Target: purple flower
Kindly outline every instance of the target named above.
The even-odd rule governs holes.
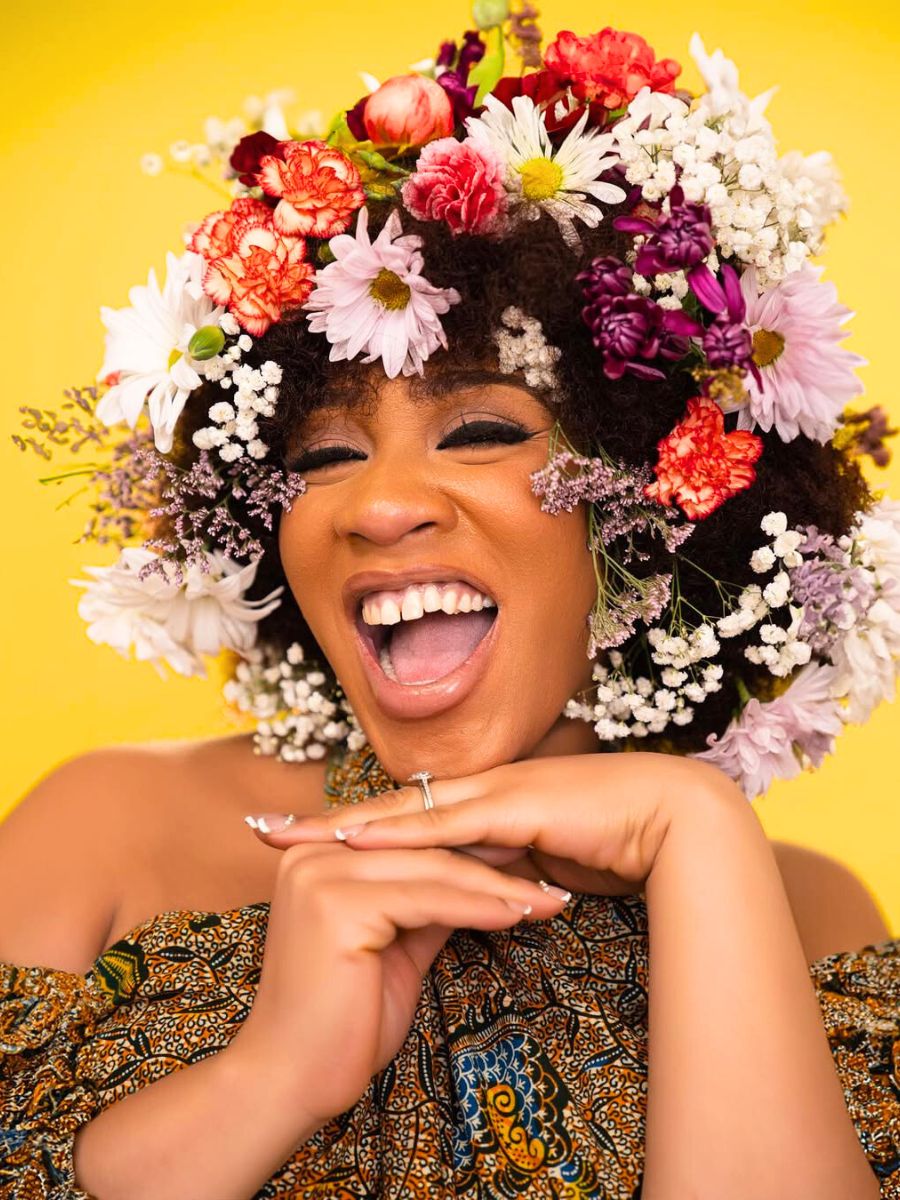
[[[750,371],[761,388],[762,383],[758,368],[753,358],[753,345],[752,336],[746,322],[746,303],[738,273],[728,263],[721,267],[721,283],[705,263],[693,268],[687,276],[690,287],[701,304],[717,316],[703,334],[703,349],[710,366],[717,369],[735,368],[743,372]]]
[[[685,356],[689,348],[688,338],[703,333],[702,326],[682,311],[663,309],[651,300],[632,291],[633,271],[613,255],[596,259],[576,277],[588,302],[582,310],[582,316],[591,333],[594,345],[601,352],[604,372],[608,378],[618,379],[627,371],[641,378],[664,378],[664,372],[637,359],[649,360],[658,357],[674,361]]]
[[[711,227],[711,213],[707,205],[685,202],[683,189],[677,185],[670,193],[670,213],[655,223],[645,218],[624,215],[613,219],[613,226],[618,230],[645,235],[646,239],[639,249],[635,263],[636,273],[646,276],[692,268],[703,261],[713,249],[714,239]]]
[[[784,694],[769,702],[760,702],[755,696],[749,700],[736,720],[732,721],[721,736],[714,733],[707,738],[709,749],[691,756],[714,764],[738,784],[750,800],[766,791],[775,778],[794,778],[808,762],[818,768],[827,753],[832,753],[835,736],[843,729],[839,702],[833,698],[837,674],[833,666],[810,663],[799,671]]]
[[[588,268],[576,275],[576,281],[580,283],[586,299],[592,304],[598,304],[617,296],[625,296],[633,291],[633,270],[615,256],[596,257]]]
[[[646,532],[659,535],[671,553],[693,532],[693,523],[680,523],[677,512],[647,500],[643,490],[652,482],[653,474],[649,464],[633,467],[621,461],[613,463],[598,457],[592,458],[561,450],[555,454],[545,467],[531,474],[532,491],[542,498],[541,509],[552,515],[571,510],[581,501],[596,504],[593,543],[596,550],[620,538],[627,539],[621,560],[627,564],[634,557],[645,559],[650,556],[634,547],[633,534]]]
[[[477,85],[468,86],[468,77],[471,67],[484,56],[485,47],[477,30],[469,30],[464,33],[462,45],[457,54],[456,44],[451,41],[442,42],[435,65],[446,68],[435,79],[447,93],[452,105],[455,124],[461,124],[473,113],[475,99],[478,89]]]
[[[703,334],[703,349],[710,367],[715,368],[736,368],[745,371],[753,368],[753,342],[749,329],[743,324],[731,323],[726,316],[717,316]]]
[[[803,562],[789,571],[792,602],[803,606],[803,616],[798,635],[804,641],[808,642],[816,654],[827,656],[831,650],[868,610],[875,599],[875,589],[870,573],[851,562],[847,552],[837,545],[831,535],[822,533],[814,526],[807,526],[806,539],[798,548],[803,555],[816,554],[815,558],[805,558]]]

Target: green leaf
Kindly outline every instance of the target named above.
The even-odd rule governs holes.
[[[404,176],[409,175],[409,171],[390,162],[376,150],[355,150],[355,156],[361,159],[370,169],[381,171],[393,175]]]
[[[478,83],[478,89],[475,99],[475,106],[482,104],[485,96],[489,94],[502,76],[504,64],[504,42],[502,26],[497,26],[485,31],[486,50],[483,57],[469,71],[468,84]]]

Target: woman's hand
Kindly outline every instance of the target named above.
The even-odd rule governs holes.
[[[281,857],[271,904],[262,967],[252,1010],[228,1047],[230,1058],[242,1058],[270,1076],[282,1093],[295,1095],[299,1125],[318,1127],[359,1100],[372,1076],[385,1067],[397,1053],[409,1029],[421,991],[423,977],[454,928],[505,930],[524,918],[543,919],[559,914],[567,898],[546,893],[535,882],[510,876],[480,861],[437,848],[420,850],[390,849],[357,855],[333,839],[328,845],[300,844],[288,847]]]
[[[283,832],[257,833],[275,847],[342,840],[355,849],[454,847],[498,866],[520,871],[527,855],[539,876],[574,891],[607,895],[633,894],[642,891],[672,822],[712,790],[736,804],[747,805],[740,791],[715,767],[679,756],[640,752],[559,756],[521,760],[466,777],[430,781],[436,808],[425,812],[419,785],[412,785],[321,816],[297,818]]]

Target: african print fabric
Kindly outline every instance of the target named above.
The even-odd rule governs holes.
[[[324,1125],[260,1188],[253,1200],[286,1197],[338,1200],[635,1200],[641,1193],[647,1083],[648,925],[643,896],[605,897],[578,895],[560,916],[496,932],[455,930],[429,969],[407,1039],[353,1107]],[[263,901],[225,912],[166,911],[139,925],[101,955],[84,977],[43,967],[0,963],[0,1197],[18,1200],[93,1200],[75,1181],[71,1154],[76,1131],[106,1106],[228,1044],[252,1007],[265,942],[269,905]],[[886,1200],[900,1200],[900,940],[820,959],[810,970],[850,1115]],[[369,747],[329,763],[325,803],[348,803],[393,786]]]

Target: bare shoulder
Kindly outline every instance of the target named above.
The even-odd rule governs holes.
[[[253,756],[249,736],[131,744],[99,749],[70,759],[43,776],[0,825],[0,960],[84,973],[116,936],[155,913],[182,908],[224,909],[262,898],[272,873],[272,850],[253,837],[239,818],[248,811],[279,811],[279,804],[292,799],[285,812],[321,807],[323,768],[321,764],[283,764]]]
[[[830,954],[858,950],[866,945],[879,943],[892,936],[879,905],[863,881],[844,863],[817,850],[788,842],[772,841],[772,846],[809,963]]]

